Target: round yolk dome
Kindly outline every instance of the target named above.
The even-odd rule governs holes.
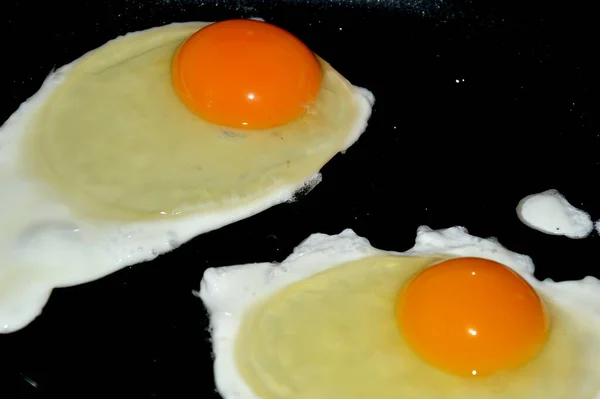
[[[396,314],[400,329],[406,341],[416,354],[431,365],[450,373],[465,376],[484,376],[498,371],[514,369],[524,365],[537,356],[546,342],[549,326],[547,314],[539,296],[524,279],[511,269],[494,261],[478,258],[456,258],[436,264],[421,271],[406,284],[399,296]]]
[[[201,29],[185,41],[174,56],[172,67],[172,79],[175,89],[184,103],[195,113],[209,122],[229,127],[247,129],[265,129],[285,124],[300,117],[316,98],[321,87],[322,73],[318,60],[308,47],[290,33],[276,26],[256,20],[228,20],[211,24]]]

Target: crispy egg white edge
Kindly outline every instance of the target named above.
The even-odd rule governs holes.
[[[77,236],[83,244],[79,247],[72,248],[72,242],[65,243],[65,249],[69,247],[63,263],[77,259],[85,259],[86,266],[72,267],[69,273],[52,270],[53,277],[41,282],[14,287],[14,296],[0,301],[0,333],[9,333],[23,328],[40,314],[48,299],[53,288],[70,286],[93,281],[128,266],[150,260],[173,249],[196,236],[252,216],[278,204],[293,200],[296,193],[307,191],[322,180],[318,170],[315,175],[304,182],[279,188],[259,200],[223,211],[188,216],[178,219],[129,223],[91,221],[78,219],[63,205],[55,200],[49,217],[54,223],[76,226]],[[4,172],[13,179],[16,174],[21,140],[25,134],[27,124],[57,88],[68,78],[69,72],[81,58],[94,51],[94,49],[77,60],[50,73],[37,93],[21,104],[0,128],[0,183]],[[353,86],[358,109],[356,122],[340,152],[344,152],[357,141],[366,128],[375,99],[372,93],[366,89]],[[132,32],[109,41],[105,45],[128,36],[148,31],[157,31],[171,26],[192,25],[199,22],[187,22],[167,25],[143,31]],[[43,191],[32,181],[18,183],[25,184],[33,195],[42,195]],[[95,244],[93,248],[86,247],[91,243]],[[43,264],[34,266],[44,268]],[[49,197],[47,203],[53,201]],[[50,212],[40,210],[39,213]]]
[[[346,229],[337,235],[313,234],[296,247],[291,255],[280,263],[258,263],[206,269],[202,279],[199,292],[195,293],[202,301],[207,309],[210,321],[209,329],[213,346],[215,383],[218,392],[224,399],[259,399],[238,373],[235,361],[235,338],[245,312],[255,303],[296,282],[344,263],[375,255],[391,255],[420,256],[427,255],[474,256],[489,259],[505,264],[520,274],[538,290],[544,292],[567,306],[580,306],[584,304],[594,318],[600,323],[600,280],[590,277],[577,281],[554,282],[550,279],[539,281],[533,277],[534,265],[530,257],[510,251],[502,246],[495,238],[484,239],[470,235],[464,227],[453,227],[434,231],[426,226],[420,226],[417,231],[415,246],[404,252],[385,251],[373,247],[366,238],[360,237],[351,229]],[[600,399],[600,394],[594,399]]]

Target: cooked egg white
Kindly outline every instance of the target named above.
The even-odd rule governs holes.
[[[365,129],[374,99],[371,92],[351,85],[323,60],[324,81],[317,102],[304,117],[278,128],[249,134],[208,124],[191,113],[176,96],[171,85],[170,64],[174,51],[188,37],[208,23],[181,23],[129,34],[118,38],[50,74],[36,94],[20,106],[0,129],[0,226],[0,332],[10,332],[22,328],[40,313],[53,288],[83,283],[99,278],[126,266],[152,259],[197,235],[248,217],[292,198],[297,191],[320,182],[319,170],[331,157],[353,144]]]
[[[567,199],[556,190],[548,190],[543,192],[527,196],[520,201],[517,207],[517,214],[520,220],[527,226],[544,233],[554,235],[564,236],[569,238],[578,239],[585,238],[594,230],[594,225],[588,213],[575,207],[569,203]]]
[[[208,269],[202,280],[199,295],[208,310],[215,361],[215,380],[218,391],[225,399],[344,398],[467,398],[501,399],[560,398],[600,399],[599,364],[600,353],[600,282],[594,277],[568,282],[539,281],[533,276],[534,266],[530,258],[510,251],[493,239],[482,239],[469,235],[465,229],[457,227],[436,231],[422,226],[417,233],[415,247],[403,253],[384,251],[372,247],[367,240],[348,230],[333,236],[314,234],[300,244],[288,258],[280,264],[260,263]],[[404,283],[417,272],[442,259],[466,256],[485,258],[505,264],[527,280],[538,292],[550,310],[552,329],[542,353],[527,365],[517,370],[472,379],[450,375],[433,368],[416,357],[399,334],[394,312],[398,292]]]

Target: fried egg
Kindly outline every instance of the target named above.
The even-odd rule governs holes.
[[[579,281],[539,281],[533,276],[534,264],[530,258],[504,248],[497,240],[473,237],[461,226],[436,231],[422,225],[418,230],[414,247],[403,253],[377,249],[348,229],[337,235],[313,234],[303,242],[281,263],[259,263],[207,269],[198,294],[208,311],[214,356],[214,371],[217,390],[224,399],[340,398],[489,399],[565,399],[600,399],[600,290],[600,281],[592,276]]]
[[[174,24],[121,36],[48,75],[39,92],[24,102],[0,129],[0,225],[0,332],[11,332],[23,327],[39,314],[53,288],[89,282],[126,266],[150,260],[197,235],[254,215],[272,206],[292,199],[299,190],[308,189],[320,181],[319,169],[331,158],[351,146],[365,130],[374,99],[368,90],[355,87],[290,33],[267,23],[254,20],[232,20],[212,24],[200,22]]]

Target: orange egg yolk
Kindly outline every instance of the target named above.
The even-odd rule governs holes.
[[[545,308],[537,293],[524,279],[511,269],[500,263],[480,258],[468,257],[448,260],[424,269],[408,282],[399,295],[396,314],[400,329],[406,341],[416,354],[431,365],[452,374],[464,376],[485,376],[499,371],[519,368],[529,362],[539,354],[548,338],[549,320]]]
[[[189,109],[204,119],[212,123],[229,127],[245,129],[265,129],[285,124],[300,117],[315,100],[321,87],[322,71],[318,60],[311,50],[292,34],[276,26],[256,20],[227,20],[206,26],[187,39],[175,54],[172,65],[172,79],[176,92]]]

